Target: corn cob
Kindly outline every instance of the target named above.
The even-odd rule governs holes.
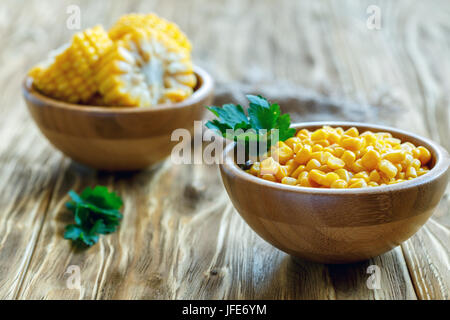
[[[133,32],[132,30],[138,28],[144,30],[157,30],[173,39],[180,47],[184,48],[187,52],[191,52],[191,45],[185,34],[181,31],[177,25],[173,23],[161,18],[154,14],[129,14],[121,17],[109,31],[109,36],[113,41],[121,39],[128,33]]]
[[[101,61],[96,79],[99,86],[99,91],[107,105],[134,106],[149,106],[180,101],[191,95],[196,84],[196,78],[193,72],[193,68],[189,53],[174,40],[156,29],[143,29],[129,27],[126,35],[121,36],[121,39],[114,42],[114,46],[107,52]]]
[[[70,44],[64,46],[57,51],[52,53],[47,61],[37,66],[30,70],[29,74],[33,79],[34,86],[43,93],[48,96],[71,103],[86,102],[94,95],[97,90],[95,79],[96,68],[101,58],[108,49],[113,46],[113,43],[102,26],[96,26],[83,32],[75,33]]]

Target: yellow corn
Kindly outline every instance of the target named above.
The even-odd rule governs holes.
[[[323,129],[319,129],[315,131],[311,134],[311,140],[316,141],[320,140],[324,140],[327,139],[327,132]]]
[[[102,57],[113,45],[113,43],[104,29],[99,25],[81,32],[76,33],[69,44],[56,52],[52,53],[49,59],[45,62],[38,65],[30,70],[29,75],[33,80],[33,85],[44,94],[50,97],[72,103],[88,102],[99,89],[95,80],[95,75]]]
[[[296,145],[301,145],[301,139],[297,137],[292,137],[288,139],[285,142],[285,144],[289,146],[292,150],[295,150]]]
[[[333,188],[346,188],[347,186],[347,182],[345,180],[339,179],[337,180],[336,180],[332,183],[330,187]]]
[[[152,14],[128,14],[121,17],[109,31],[109,37],[115,41],[119,40],[126,36],[127,34],[132,33],[134,29],[138,28],[144,30],[156,30],[167,35],[177,43],[180,47],[189,52],[191,51],[191,45],[185,34],[181,31],[177,25],[159,17],[155,14],[151,13]]]
[[[281,164],[285,164],[287,161],[293,157],[293,151],[288,145],[283,142],[279,142],[279,147],[272,153],[272,157]]]
[[[368,151],[367,151],[361,159],[362,160],[362,164],[366,169],[371,170],[375,169],[377,166],[380,160],[380,154],[376,151],[372,149]]]
[[[297,167],[297,169],[293,170],[295,171],[291,173],[293,174],[290,174],[291,177],[298,178],[301,173],[305,171],[305,165],[301,165]]]
[[[431,154],[429,150],[422,146],[420,146],[416,149],[420,152],[419,155],[418,159],[419,159],[422,165],[426,165],[431,159]]]
[[[310,160],[312,152],[312,149],[310,145],[303,145],[299,151],[296,154],[295,158],[294,158],[297,163],[301,164],[305,164]]]
[[[389,160],[381,160],[379,166],[379,170],[385,174],[388,178],[394,178],[396,175],[398,170],[396,166],[392,164]]]
[[[271,148],[271,154],[274,158],[279,157],[277,162],[270,156],[261,161],[259,172],[255,163],[247,172],[286,184],[307,187],[334,188],[353,188],[374,187],[397,183],[415,178],[427,173],[430,169],[423,163],[430,163],[432,155],[425,147],[416,147],[411,143],[407,142],[403,143],[388,133],[381,132],[375,133],[368,131],[360,134],[356,128],[351,128],[345,131],[341,128],[333,128],[325,126],[312,132],[305,129],[299,130],[295,137],[288,139],[285,143],[281,142]]]
[[[193,72],[193,66],[188,53],[184,50],[171,38],[159,31],[152,29],[143,30],[138,28],[134,29],[130,27],[127,34],[123,35],[106,54],[102,61],[96,78],[99,85],[99,90],[109,105],[130,106],[152,106],[172,102],[179,102],[191,95],[196,84],[196,78]]]
[[[348,167],[351,167],[356,159],[356,157],[355,153],[349,150],[346,150],[343,154],[341,158],[345,163]]]
[[[406,153],[402,150],[394,150],[396,151],[391,151],[383,155],[382,158],[388,160],[393,163],[397,163],[402,161],[405,159]]]
[[[381,179],[380,175],[377,170],[372,170],[369,175],[369,179],[371,182],[375,182],[378,183],[380,180]]]
[[[310,171],[314,169],[317,169],[321,167],[321,163],[316,159],[311,159],[311,161],[310,159],[306,165],[305,169],[308,171]]]
[[[357,150],[361,149],[363,145],[363,141],[361,138],[351,137],[346,137],[341,140],[340,145],[345,148],[351,150]]]
[[[327,165],[328,167],[334,170],[336,169],[340,169],[344,167],[345,166],[345,162],[337,157],[331,156],[329,158],[328,156]]]
[[[272,157],[270,157],[260,162],[260,174],[263,175],[270,174],[275,175],[278,171],[280,167],[280,164],[275,161]]]
[[[255,162],[250,168],[249,173],[255,176],[259,176],[261,171],[260,170],[260,164],[259,162]]]
[[[349,136],[352,137],[358,137],[359,133],[358,129],[354,127],[350,128],[344,132],[344,134]]]
[[[297,179],[290,177],[284,177],[281,181],[282,184],[292,185],[296,185],[297,183]]]

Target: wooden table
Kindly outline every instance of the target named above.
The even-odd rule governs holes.
[[[134,11],[154,11],[178,23],[188,34],[195,46],[194,57],[196,62],[211,72],[217,82],[217,103],[242,100],[243,93],[260,92],[276,100],[298,120],[346,119],[388,124],[430,137],[449,149],[450,58],[450,6],[448,1],[240,1],[60,1],[27,1],[3,0],[0,5],[1,72],[0,121],[0,299],[226,299],[230,298],[309,299],[450,299],[450,200],[448,191],[431,220],[411,239],[388,253],[365,262],[348,265],[325,265],[295,261],[259,238],[245,223],[233,208],[222,185],[216,166],[187,165],[175,166],[168,161],[153,169],[137,173],[115,174],[99,172],[77,165],[53,148],[38,131],[27,112],[20,91],[21,82],[28,68],[45,57],[47,52],[67,41],[74,31],[66,28],[67,6],[75,3],[81,7],[81,28],[100,23],[108,26],[123,13]],[[69,189],[81,191],[85,186],[106,185],[120,194],[125,201],[124,218],[118,233],[102,237],[100,242],[89,250],[78,250],[62,237],[65,225],[73,219],[64,207]],[[381,30],[370,30],[365,23],[370,15],[365,11],[372,3],[381,9]],[[378,265],[381,272],[381,289],[372,290],[366,286],[369,265]],[[69,266],[77,266],[81,272],[81,290],[67,288]]]

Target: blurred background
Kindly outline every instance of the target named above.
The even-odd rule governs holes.
[[[72,6],[79,7],[81,30],[101,22],[108,29],[118,17],[127,12],[153,12],[177,23],[193,42],[193,57],[195,62],[208,70],[217,82],[218,103],[231,99],[242,99],[242,93],[258,91],[280,102],[285,111],[295,112],[295,120],[347,119],[384,123],[412,130],[431,137],[449,147],[449,124],[450,60],[450,2],[446,0],[420,1],[341,1],[245,0],[225,1],[217,0],[105,1],[3,0],[0,5],[0,35],[2,43],[0,54],[2,69],[0,80],[2,91],[0,108],[19,112],[13,106],[21,103],[18,92],[20,83],[27,69],[47,56],[49,49],[56,48],[68,41],[75,31],[68,26]]]

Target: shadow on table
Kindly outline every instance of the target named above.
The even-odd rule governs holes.
[[[279,265],[269,277],[264,285],[258,286],[255,290],[256,299],[304,299],[308,300],[327,299],[369,299],[373,298],[373,291],[368,289],[366,283],[370,274],[367,274],[367,269],[370,264],[370,260],[349,264],[330,265],[326,264],[316,263],[286,255],[282,260]]]

